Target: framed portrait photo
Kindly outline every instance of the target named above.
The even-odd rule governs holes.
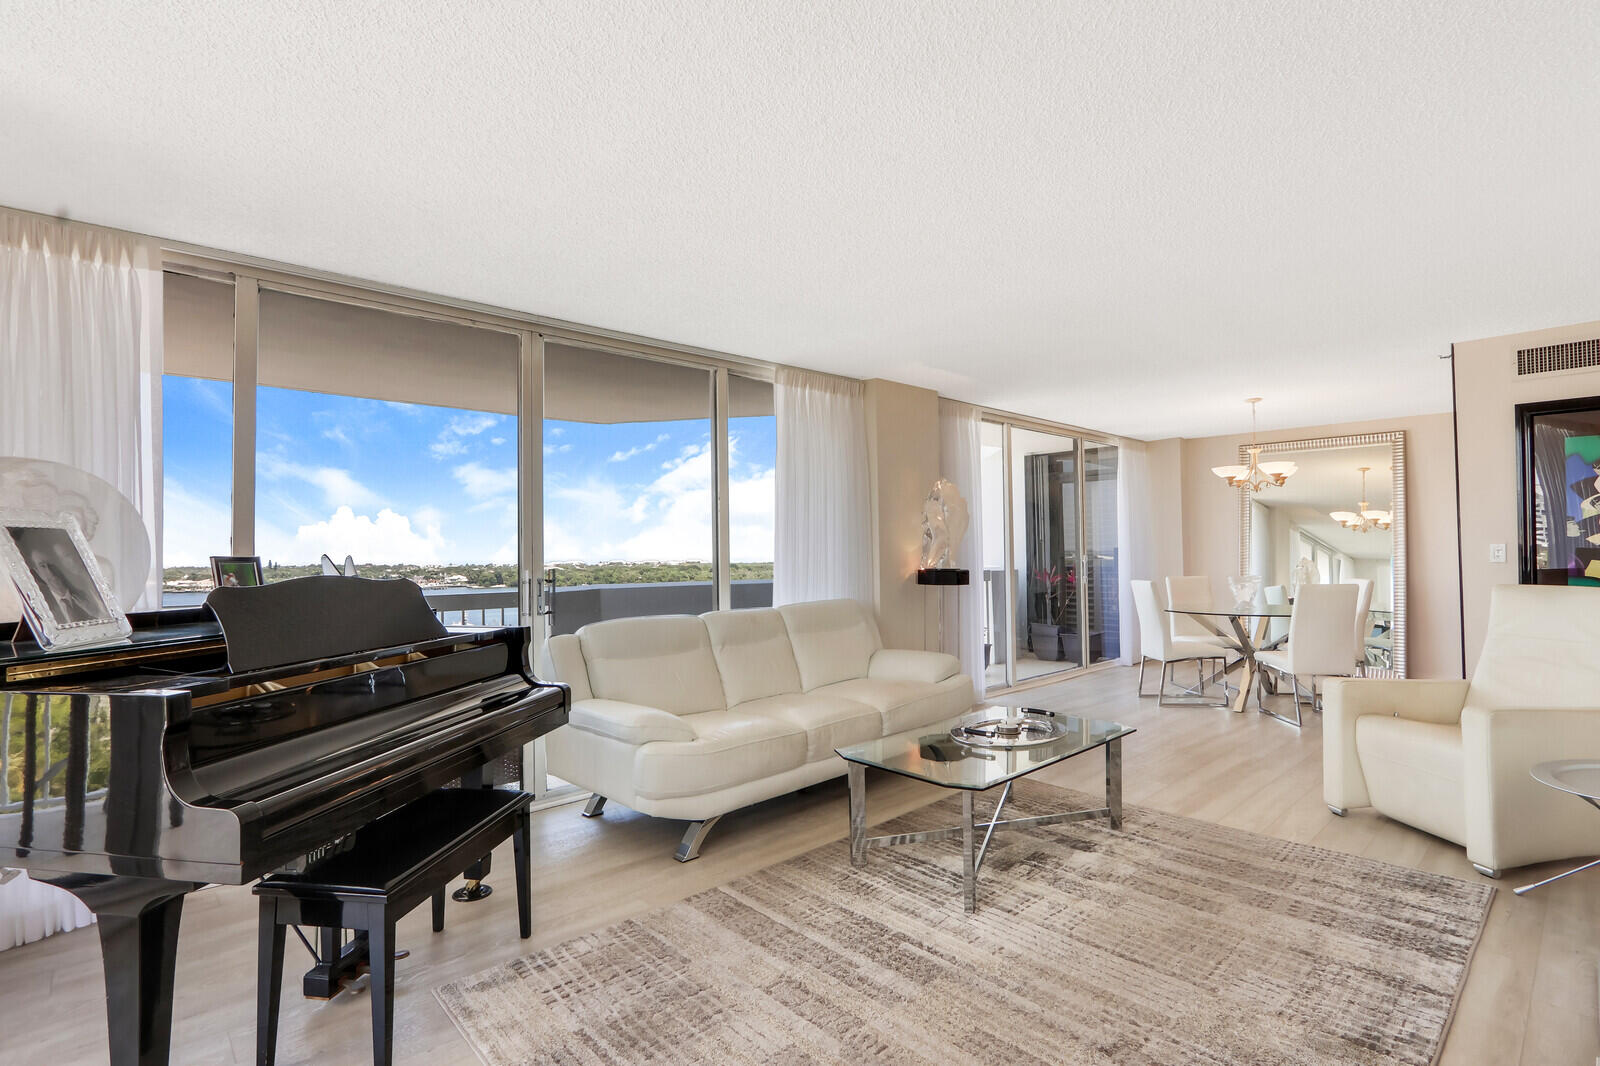
[[[50,515],[43,512],[7,509],[0,511],[0,562],[19,594],[24,618],[42,648],[73,647],[116,643],[128,639],[132,628],[103,575],[76,518],[69,514]]]
[[[255,587],[264,584],[260,558],[256,556],[240,557],[228,557],[212,556],[210,560],[215,587]]]

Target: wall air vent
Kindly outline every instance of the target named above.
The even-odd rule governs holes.
[[[1541,374],[1600,367],[1600,339],[1591,339],[1517,350],[1517,372],[1518,376]]]

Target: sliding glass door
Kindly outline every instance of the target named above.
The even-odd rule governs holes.
[[[1117,508],[1117,450],[1114,445],[1030,426],[991,422],[984,426],[983,451],[986,617],[992,654],[987,671],[988,687],[993,690],[1064,674],[1119,657],[1120,645]]]

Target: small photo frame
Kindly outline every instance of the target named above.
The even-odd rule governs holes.
[[[215,587],[256,587],[264,584],[260,556],[241,557],[221,556],[212,556],[210,560]]]
[[[132,629],[103,575],[76,518],[69,514],[50,515],[39,511],[0,509],[0,562],[20,595],[23,617],[42,648],[93,646],[126,641]]]

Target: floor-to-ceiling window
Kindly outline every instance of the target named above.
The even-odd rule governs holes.
[[[992,648],[985,675],[990,689],[998,689],[1116,659],[1120,654],[1120,622],[1117,508],[1117,449],[1113,444],[1036,427],[993,422],[983,426],[982,443],[987,644]]]
[[[564,344],[545,344],[545,409],[543,455],[544,556],[554,582],[549,621],[552,634],[570,633],[593,621],[641,615],[701,613],[715,606],[715,444],[713,438],[713,374],[708,369]]]
[[[231,555],[233,399],[233,285],[170,272],[164,276],[164,373],[162,381],[163,604],[173,606],[200,602],[212,586],[209,557]]]
[[[729,460],[729,549],[731,565],[731,603],[723,605],[738,608],[771,606],[775,534],[777,442],[772,383],[732,373],[729,382],[729,408],[727,445]]]
[[[514,334],[266,289],[260,294],[255,459],[255,546],[267,582],[321,572],[323,555],[340,564],[349,557],[363,576],[410,578],[422,586],[447,619],[494,623],[516,621],[519,576],[517,424],[520,343]]]

